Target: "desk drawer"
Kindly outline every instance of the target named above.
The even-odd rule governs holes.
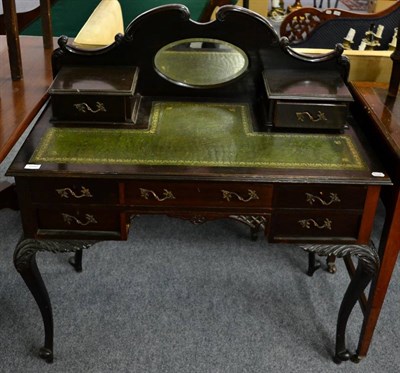
[[[310,66],[309,68],[295,69],[268,69],[263,72],[263,77],[268,100],[268,120],[273,126],[285,128],[334,129],[344,129],[347,121],[349,103],[353,101],[352,96],[338,70],[317,69]]]
[[[136,101],[136,97],[103,96],[105,97],[91,95],[60,95],[52,97],[52,105],[53,115],[52,120],[57,121],[67,121],[94,122],[95,125],[102,122],[119,123],[128,123],[132,122],[135,115]]]
[[[190,182],[146,181],[140,182],[126,182],[126,187],[125,196],[127,204],[139,206],[178,206],[209,207],[226,208],[235,207],[270,208],[272,203],[272,185],[248,183],[208,183]]]
[[[348,113],[348,105],[345,103],[323,103],[319,102],[295,103],[292,101],[278,101],[275,104],[273,119],[273,123],[276,127],[297,128],[301,128],[342,129],[346,124],[346,120]]]
[[[65,203],[69,204],[73,203],[86,204],[100,203],[115,204],[119,202],[118,190],[118,183],[114,181],[101,180],[70,179],[67,178],[60,180],[53,179],[49,180],[43,179],[31,182],[31,192],[33,202],[41,203]]]
[[[357,240],[361,221],[361,215],[356,212],[340,211],[332,211],[324,213],[318,210],[307,210],[298,212],[288,211],[279,211],[273,215],[271,226],[271,237],[273,241],[316,241],[321,240],[325,241],[330,239],[335,240],[339,237],[344,240]]]
[[[120,232],[120,213],[115,211],[111,211],[107,209],[73,208],[66,208],[58,210],[44,209],[39,209],[37,212],[38,229],[44,229],[80,231],[111,231]]]
[[[327,185],[321,185],[311,184],[302,186],[296,185],[281,185],[275,188],[276,198],[275,196],[274,206],[281,208],[318,208],[322,210],[337,209],[345,208],[346,209],[363,209],[367,191],[367,187],[361,186]]]
[[[127,123],[133,122],[134,112],[137,107],[136,103],[135,94],[136,85],[138,74],[138,69],[133,66],[64,66],[58,73],[49,89],[49,93],[52,97],[51,101],[53,113],[53,120],[58,121],[70,121],[89,122]]]

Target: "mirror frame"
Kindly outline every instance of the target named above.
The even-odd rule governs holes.
[[[169,43],[158,50],[153,61],[155,71],[163,78],[172,83],[178,85],[191,88],[197,88],[204,89],[216,87],[232,82],[243,75],[248,69],[249,63],[249,59],[246,53],[240,48],[230,43],[223,40],[210,38],[188,38],[186,39],[182,39]],[[223,78],[219,77],[214,80],[210,79],[209,83],[204,84],[195,79],[196,74],[193,74],[193,80],[189,80],[186,78],[178,79],[174,74],[170,75],[164,72],[160,66],[159,59],[162,53],[182,44],[190,44],[192,43],[212,43],[218,45],[223,45],[229,48],[230,51],[236,52],[243,58],[243,66],[232,74],[227,75]],[[204,71],[209,71],[209,65],[204,67]],[[200,53],[200,49],[194,53]]]

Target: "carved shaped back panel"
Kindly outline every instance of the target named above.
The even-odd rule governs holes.
[[[318,62],[319,69],[338,69],[337,57],[343,62],[345,57],[339,57],[340,53],[336,53],[328,58],[313,58],[299,57],[290,52],[286,42],[280,43],[279,37],[269,22],[257,14],[249,10],[229,5],[224,6],[219,9],[215,21],[203,24],[191,20],[189,10],[184,5],[169,5],[162,7],[156,8],[137,17],[127,28],[124,36],[118,35],[115,42],[109,46],[98,50],[82,50],[69,45],[67,37],[61,37],[59,41],[60,48],[53,53],[53,68],[54,76],[63,65],[123,65],[138,66],[139,72],[137,91],[143,95],[159,96],[212,97],[244,97],[257,98],[264,90],[262,79],[262,74],[264,70],[276,68],[315,69],[311,62]],[[207,89],[194,89],[174,84],[160,76],[154,68],[154,58],[158,51],[168,44],[182,39],[203,38],[220,40],[231,44],[244,51],[248,59],[248,68],[244,74],[231,82],[220,86]]]

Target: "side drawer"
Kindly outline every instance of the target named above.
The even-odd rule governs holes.
[[[346,124],[346,118],[348,114],[348,105],[345,103],[331,103],[311,102],[295,103],[292,101],[282,101],[278,100],[275,104],[275,108],[273,118],[273,122],[276,127],[297,128],[301,128],[342,129]]]
[[[295,241],[299,242],[306,241],[328,241],[331,239],[336,242],[338,237],[344,241],[357,241],[362,215],[355,212],[341,211],[336,211],[322,212],[318,210],[308,210],[299,212],[285,211],[279,211],[273,214],[271,225],[270,236],[272,241]]]
[[[119,189],[117,181],[76,179],[72,178],[70,179],[66,178],[58,180],[56,179],[47,180],[43,178],[42,179],[33,181],[30,184],[30,188],[33,202],[40,203],[70,203],[89,204],[98,203],[117,204],[119,200]]]
[[[120,66],[116,65],[100,66],[96,66],[92,65],[88,66],[63,66],[58,73],[48,91],[52,98],[51,101],[53,112],[53,120],[58,121],[65,121],[121,123],[132,122],[132,115],[136,101],[134,97],[139,70],[134,66]]]
[[[104,209],[82,208],[68,208],[55,210],[49,209],[37,209],[37,215],[38,229],[64,230],[69,231],[111,231],[120,232],[120,213],[117,211],[112,211]]]
[[[60,121],[101,122],[117,122],[119,123],[132,122],[132,116],[135,101],[133,97],[126,96],[98,95],[67,95],[53,95],[52,99],[53,121]]]
[[[363,186],[326,185],[322,184],[309,184],[302,186],[290,184],[275,186],[275,196],[274,205],[278,208],[304,208],[334,209],[339,209],[343,208],[350,209],[363,209],[367,191],[367,187]]]
[[[126,183],[125,200],[127,204],[139,206],[180,206],[224,208],[237,207],[270,208],[272,204],[272,193],[273,189],[272,185],[265,184],[241,183],[197,182],[190,182],[146,181],[134,181]]]

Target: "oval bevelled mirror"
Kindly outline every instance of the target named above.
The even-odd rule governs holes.
[[[245,53],[239,48],[227,42],[215,39],[199,38],[194,38],[176,41],[165,46],[158,51],[155,57],[154,62],[156,71],[164,78],[176,84],[196,88],[208,88],[228,82],[238,77],[246,71],[248,64],[248,59]]]

